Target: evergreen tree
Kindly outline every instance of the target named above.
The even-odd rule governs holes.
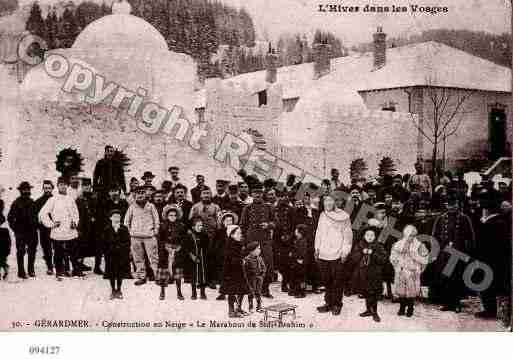
[[[366,174],[367,168],[368,170],[367,165],[363,158],[360,158],[353,160],[350,165],[350,176],[351,180],[356,180],[356,181],[364,179]]]
[[[109,15],[112,14],[112,10],[111,6],[107,5],[105,2],[103,2],[100,8],[100,15],[103,16]]]
[[[381,177],[385,177],[383,176],[388,175],[393,176],[396,171],[395,164],[391,157],[386,156],[381,159],[381,160],[378,166],[378,175]]]
[[[75,40],[79,32],[75,17],[73,12],[68,7],[63,13],[60,22],[59,40],[62,47],[66,48],[70,48]]]
[[[31,34],[36,35],[44,39],[46,38],[46,27],[41,13],[41,9],[38,2],[34,2],[32,5],[29,16],[26,23],[26,30],[30,32]]]
[[[53,10],[53,11],[49,13],[45,21],[46,33],[46,39],[49,49],[54,49],[59,47],[58,40],[58,19],[55,10]]]
[[[79,4],[76,9],[75,13],[76,23],[80,31],[86,27],[89,24],[102,16],[103,16],[101,7],[97,4],[90,1],[86,1]]]

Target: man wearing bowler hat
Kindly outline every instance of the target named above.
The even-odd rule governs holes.
[[[155,177],[155,175],[150,171],[145,171],[142,177],[140,178],[143,180],[144,184],[144,186],[153,186],[152,182]]]
[[[23,181],[18,187],[20,195],[13,203],[8,214],[8,222],[15,235],[16,243],[16,251],[18,271],[18,278],[27,279],[27,274],[24,263],[25,254],[28,253],[28,263],[27,268],[29,277],[35,277],[35,273],[34,266],[38,241],[37,236],[37,227],[38,223],[35,203],[31,196],[31,186],[29,182]]]

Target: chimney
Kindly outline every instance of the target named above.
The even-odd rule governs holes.
[[[331,45],[324,38],[314,44],[313,43],[314,63],[314,79],[318,79],[323,76],[330,72],[331,60],[330,62]]]
[[[374,54],[373,52],[374,58],[374,69],[378,69],[382,67],[386,64],[386,35],[383,31],[382,27],[379,26],[376,33],[373,34]]]
[[[266,82],[271,83],[275,83],[277,80],[277,74],[278,60],[279,62],[278,56],[276,53],[275,49],[272,48],[271,43],[269,43],[269,48],[268,52],[266,56]]]

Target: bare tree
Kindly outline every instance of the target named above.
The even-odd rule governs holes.
[[[422,120],[413,113],[410,117],[421,135],[433,146],[431,159],[433,168],[432,175],[432,184],[435,174],[440,146],[443,145],[444,158],[445,160],[445,144],[448,138],[456,134],[465,118],[465,115],[474,111],[465,108],[472,95],[472,91],[437,86],[432,76],[426,80],[427,85],[424,89],[424,115]]]

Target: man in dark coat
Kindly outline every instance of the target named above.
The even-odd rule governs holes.
[[[79,240],[77,244],[77,257],[82,265],[82,270],[90,270],[90,267],[84,266],[83,261],[84,258],[94,256],[95,260],[94,270],[96,274],[101,274],[100,264],[101,260],[97,255],[97,244],[96,237],[97,233],[96,228],[96,223],[98,219],[97,212],[99,206],[97,201],[96,194],[92,192],[92,183],[90,178],[82,178],[82,192],[76,201],[77,206],[79,213],[79,225],[78,223]]]
[[[124,170],[122,164],[112,158],[114,157],[115,150],[112,146],[108,145],[105,148],[104,158],[100,159],[96,164],[93,177],[93,187],[95,192],[99,194],[100,198],[105,199],[107,198],[109,189],[116,185],[120,186],[124,193],[126,193],[126,184]]]
[[[187,187],[179,183],[173,190],[173,196],[174,202],[170,204],[175,204],[181,209],[182,213],[182,220],[185,226],[188,228],[190,227],[190,222],[189,218],[190,214],[193,204],[192,202],[186,199],[187,191]]]
[[[263,296],[269,298],[273,298],[269,291],[269,287],[274,270],[273,261],[273,252],[272,231],[274,227],[275,216],[274,209],[268,204],[264,203],[263,198],[263,186],[260,184],[255,184],[252,189],[253,203],[249,204],[243,209],[240,222],[241,227],[245,244],[255,241],[259,242],[267,271],[263,285]]]
[[[319,220],[320,212],[311,206],[311,199],[310,195],[307,191],[304,195],[303,199],[298,199],[296,200],[292,216],[293,222],[292,226],[294,229],[301,224],[307,225],[309,230],[309,234],[307,237],[307,243],[305,263],[306,275],[306,282],[312,286],[312,291],[315,293],[321,293],[318,289],[321,283],[319,268],[315,259],[315,235],[317,228],[317,224]]]
[[[289,199],[288,196],[287,196],[279,200],[274,208],[276,218],[275,221],[275,228],[273,232],[273,251],[279,263],[275,263],[281,274],[282,278],[281,288],[282,292],[288,292],[289,288],[290,280],[289,276],[290,272],[290,266],[289,255],[292,249],[294,240],[293,237],[294,226],[293,215],[293,208]],[[293,199],[294,192],[291,192],[290,194]]]
[[[35,273],[34,266],[38,241],[37,234],[38,223],[35,203],[31,196],[31,190],[32,186],[27,182],[22,182],[18,188],[20,195],[12,204],[7,218],[10,228],[14,231],[16,242],[16,249],[18,272],[18,277],[24,279],[28,278],[25,269],[24,262],[25,254],[28,253],[28,275],[35,278]]]
[[[40,243],[43,251],[43,257],[45,262],[47,266],[47,274],[52,276],[54,272],[53,257],[53,252],[52,241],[50,237],[50,229],[41,224],[38,224],[39,236]],[[36,213],[40,211],[52,195],[54,187],[53,183],[49,180],[44,180],[42,187],[43,191],[43,195],[35,201]]]
[[[193,204],[198,203],[201,199],[201,191],[202,191],[204,187],[208,187],[205,184],[205,179],[203,175],[199,174],[196,177],[197,186],[191,189],[191,196],[192,202]]]
[[[434,272],[433,284],[429,289],[439,293],[439,298],[442,305],[441,311],[460,311],[460,302],[465,295],[466,291],[463,279],[463,274],[467,263],[459,261],[451,275],[447,276],[442,273],[449,260],[451,254],[443,250],[449,247],[471,256],[475,249],[475,237],[471,219],[459,208],[458,196],[453,192],[449,197],[448,207],[446,212],[437,217],[433,225],[432,236],[438,241],[441,250],[437,258],[433,264],[433,274]]]
[[[229,199],[228,198],[227,189],[229,182],[230,181],[219,179],[217,180],[216,181],[216,195],[212,198],[212,202],[216,204],[222,209],[225,205]]]
[[[484,310],[475,315],[480,318],[497,318],[497,296],[507,296],[511,295],[511,265],[512,261],[511,254],[511,237],[508,237],[508,226],[503,215],[500,212],[500,196],[495,190],[484,188],[480,194],[480,202],[483,209],[483,216],[481,220],[479,232],[480,236],[477,240],[477,248],[476,255],[478,259],[490,266],[493,272],[493,278],[492,282],[488,288],[480,292],[480,296],[482,304]]]
[[[231,185],[229,185],[228,190],[228,200],[224,205],[224,207],[221,207],[221,210],[228,211],[235,213],[240,219],[242,212],[244,206],[238,195],[238,185],[234,184]]]

